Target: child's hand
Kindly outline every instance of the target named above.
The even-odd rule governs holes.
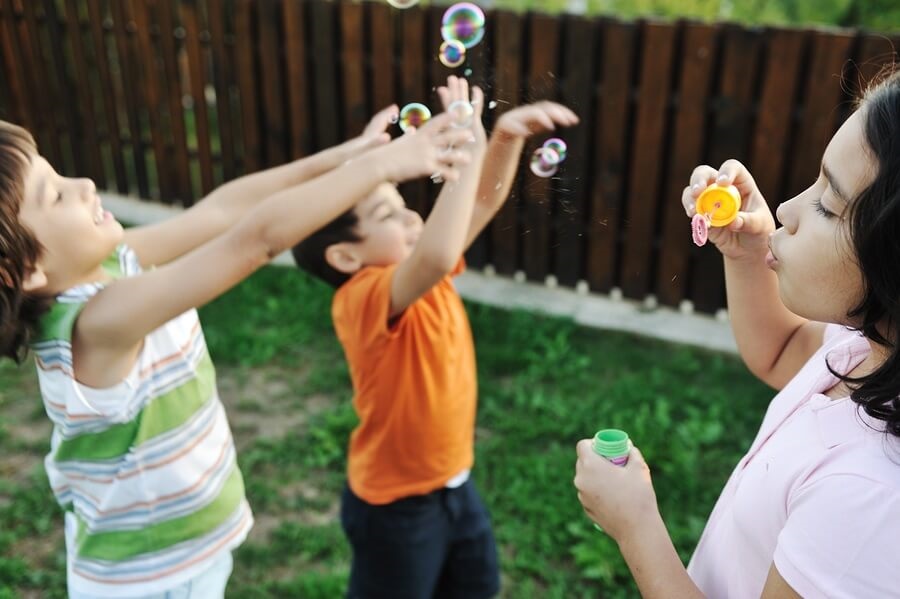
[[[579,118],[572,110],[558,103],[547,101],[543,101],[515,108],[503,114],[496,123],[493,135],[508,138],[527,138],[535,134],[551,131],[558,127],[569,127],[578,124]]]
[[[447,85],[439,87],[437,91],[442,103],[445,113],[453,103],[458,101],[470,103],[473,109],[470,128],[475,139],[475,146],[471,149],[476,150],[486,145],[486,134],[483,127],[482,118],[484,106],[484,96],[482,90],[476,86],[471,89],[471,97],[467,79],[450,75],[447,80]],[[454,119],[457,115],[451,115]]]
[[[588,516],[618,543],[640,528],[641,524],[649,522],[658,516],[658,509],[649,469],[638,448],[632,448],[626,466],[617,466],[593,451],[591,439],[584,439],[577,444],[576,474],[574,484],[578,491],[578,498]]]
[[[456,181],[459,177],[459,168],[470,163],[472,158],[468,145],[473,141],[473,133],[471,129],[452,126],[451,116],[446,112],[430,119],[419,129],[411,128],[402,136],[383,147],[375,150],[378,154],[378,166],[384,180],[400,182],[425,176],[437,174],[446,181]]]
[[[732,159],[724,162],[718,171],[707,165],[697,166],[692,173],[689,186],[684,189],[682,196],[682,203],[688,217],[693,217],[696,212],[696,201],[703,190],[713,183],[725,186],[734,185],[739,191],[741,198],[741,210],[735,220],[727,227],[710,227],[708,238],[724,256],[733,259],[762,259],[768,250],[769,235],[775,230],[775,222],[772,213],[747,168],[740,162]]]
[[[361,135],[362,138],[372,141],[374,145],[380,145],[390,141],[391,137],[387,130],[389,126],[396,122],[399,117],[399,108],[395,103],[382,109],[371,118]]]

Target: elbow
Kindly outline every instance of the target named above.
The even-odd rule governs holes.
[[[460,257],[457,253],[450,252],[443,248],[436,248],[427,250],[423,252],[420,260],[419,267],[426,273],[438,279],[442,278],[451,272],[456,265]]]

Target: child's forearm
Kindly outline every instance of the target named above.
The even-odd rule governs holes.
[[[248,246],[248,259],[265,262],[291,247],[349,209],[380,183],[388,179],[379,154],[369,151],[351,162],[347,162],[313,179],[276,191],[263,201],[232,229],[237,242]]]
[[[508,197],[518,169],[521,154],[525,145],[525,138],[501,133],[496,133],[491,136],[483,163],[482,174],[476,198],[479,205],[492,214],[496,213]]]
[[[358,137],[337,146],[326,149],[307,157],[276,167],[241,177],[223,185],[212,192],[201,204],[218,212],[224,227],[228,227],[241,220],[248,212],[262,201],[277,192],[300,184],[315,178],[336,168],[358,154],[364,148],[366,141]]]
[[[781,301],[776,274],[767,267],[762,256],[738,261],[728,258],[724,258],[729,317],[740,354],[750,370],[765,382],[778,386],[777,381],[770,381],[768,376],[792,336],[807,321],[789,311]]]
[[[657,515],[642,525],[639,530],[635,530],[626,538],[619,541],[620,550],[637,584],[642,597],[649,599],[694,599],[703,598],[703,594],[689,576],[677,553],[661,517]]]
[[[459,180],[445,184],[423,228],[414,252],[414,256],[435,267],[434,271],[446,273],[450,271],[458,261],[465,249],[466,240],[481,176],[483,160],[483,148],[481,152],[473,153],[472,162],[460,172]]]

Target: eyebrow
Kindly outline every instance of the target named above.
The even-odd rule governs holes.
[[[849,196],[842,191],[841,187],[837,183],[833,175],[823,162],[822,167],[822,171],[825,177],[836,196],[840,199],[847,204]]]

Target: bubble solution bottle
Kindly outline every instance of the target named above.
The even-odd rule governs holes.
[[[628,457],[632,445],[627,433],[618,429],[604,429],[597,432],[593,438],[592,447],[595,453],[605,458],[615,465],[620,466],[625,466],[628,461]],[[605,532],[598,524],[594,523],[594,527],[601,532]]]

